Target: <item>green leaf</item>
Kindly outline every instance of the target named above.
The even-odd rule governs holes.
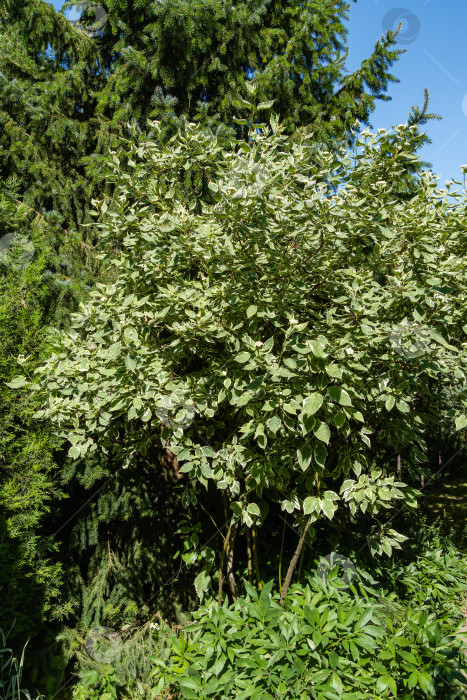
[[[19,388],[28,384],[28,380],[24,376],[20,375],[15,377],[10,381],[12,382],[5,382],[6,386],[10,387],[11,388]]]
[[[122,343],[118,342],[110,346],[107,356],[108,359],[115,359],[120,355],[122,350],[121,344]]]
[[[264,109],[268,109],[272,107],[275,101],[276,100],[269,100],[271,101],[262,102],[257,105],[257,109],[260,110]]]
[[[394,396],[388,396],[390,397],[386,400],[385,405],[386,410],[390,411],[394,406],[396,400]]]
[[[418,671],[418,680],[419,684],[422,689],[427,695],[434,693],[434,686],[432,676],[426,671]]]
[[[127,355],[126,357],[125,355],[124,363],[127,368],[131,371],[135,369],[137,365],[137,359],[135,356],[131,355]]]
[[[246,388],[246,390],[250,391],[254,391],[259,388],[264,381],[266,377],[266,375],[264,374],[260,376],[255,378]]]
[[[410,674],[410,675],[408,679],[408,688],[410,689],[414,688],[417,684],[418,680],[418,675],[416,671],[415,671]]]
[[[205,593],[208,589],[211,582],[211,578],[207,571],[208,570],[203,569],[196,577],[194,581],[194,585],[198,596],[201,603]]]
[[[467,417],[466,415],[462,415],[457,417],[455,421],[456,431],[464,428],[467,427]]]
[[[326,368],[326,373],[331,377],[333,378],[342,379],[343,372],[342,368],[337,365],[326,365],[325,370]]]
[[[304,434],[308,434],[314,427],[316,423],[317,419],[312,416],[308,416],[304,413],[302,412],[298,417],[299,420],[304,430]]]
[[[385,539],[383,539],[382,543],[381,541],[381,546],[384,552],[390,557],[392,553],[392,548],[388,541]]]
[[[378,694],[381,694],[389,684],[388,679],[387,681],[387,676],[381,676],[377,679],[375,689]]]
[[[179,685],[180,691],[186,700],[196,700],[200,697],[196,692],[190,685],[190,680],[183,678],[185,679],[178,681]],[[195,684],[195,688],[198,689],[198,684]]]
[[[319,422],[319,424],[317,428],[313,430],[314,434],[316,438],[329,445],[330,435],[330,430],[327,424],[323,422]]]
[[[126,296],[122,303],[122,307],[125,308],[132,304],[136,298],[134,293],[133,293]]]
[[[303,409],[307,416],[311,416],[315,414],[323,404],[323,399],[322,395],[316,392],[304,399],[303,404]]]
[[[257,310],[257,306],[255,305],[250,305],[247,309],[246,314],[248,319],[249,318],[250,318],[256,314]]]
[[[316,442],[314,446],[313,455],[316,462],[320,467],[324,469],[325,463],[327,456],[327,450],[322,442]]]
[[[227,660],[226,656],[223,652],[220,656],[214,663],[210,670],[215,676],[219,676],[223,669]]]
[[[327,391],[328,394],[332,400],[344,406],[351,406],[351,400],[347,392],[339,387],[334,386],[328,388]]]
[[[283,359],[284,365],[285,365],[291,369],[296,369],[297,367],[297,362],[292,358],[285,358]]]
[[[297,454],[298,462],[300,467],[304,472],[308,468],[311,461],[312,451],[311,444],[304,442],[297,450]]]
[[[341,428],[346,422],[346,415],[343,411],[339,411],[334,417],[333,420],[334,424],[337,428]]]
[[[308,354],[312,352],[311,348],[305,345],[301,344],[297,344],[292,346],[292,349],[301,354]]]
[[[235,362],[241,363],[245,363],[249,360],[251,356],[250,353],[244,351],[239,353],[233,358]]]
[[[266,426],[275,434],[277,433],[281,426],[281,420],[275,415],[266,421]]]

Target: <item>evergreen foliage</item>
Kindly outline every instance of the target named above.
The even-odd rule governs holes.
[[[2,563],[0,578],[0,621],[4,629],[12,629],[11,640],[24,640],[46,619],[60,613],[56,608],[62,571],[62,567],[53,553],[57,548],[56,543],[44,541],[43,534],[54,503],[65,495],[58,483],[58,469],[53,452],[60,452],[62,441],[51,433],[50,427],[34,419],[33,415],[38,406],[38,396],[21,396],[5,385],[17,372],[20,367],[28,371],[33,369],[37,360],[45,350],[43,328],[50,323],[59,325],[59,314],[52,313],[63,297],[44,275],[45,263],[43,256],[35,254],[35,258],[27,267],[15,270],[13,264],[6,265],[3,258],[0,279],[0,408],[2,418],[0,429],[0,503],[1,523],[0,552]],[[34,222],[29,221],[27,208],[0,195],[0,222],[5,229],[20,236],[32,233],[36,241],[44,238],[44,222],[36,217]]]
[[[86,172],[82,158],[97,153],[102,136],[99,121],[94,118],[95,92],[103,83],[103,70],[96,45],[70,25],[66,19],[55,12],[50,4],[36,0],[16,2],[2,0],[2,42],[0,52],[0,93],[1,145],[0,172],[3,178],[11,174],[16,177],[15,201],[20,200],[32,212],[45,217],[50,227],[48,231],[49,240],[57,246],[61,243],[59,233],[72,235],[86,219],[86,208],[95,190]],[[105,150],[109,140],[101,146]]]
[[[96,268],[92,255],[92,243],[82,225],[89,221],[88,209],[91,197],[103,190],[84,161],[86,156],[93,157],[109,145],[98,121],[93,118],[94,92],[103,83],[97,46],[75,29],[47,3],[2,0],[0,18],[0,238],[11,243],[9,252],[3,250],[0,268],[0,366],[2,423],[0,434],[0,482],[2,558],[0,624],[6,630],[13,626],[11,637],[13,644],[37,633],[42,623],[63,617],[69,606],[58,601],[63,569],[57,554],[58,543],[50,537],[60,516],[60,502],[66,495],[60,483],[60,474],[65,458],[60,440],[51,433],[50,426],[33,419],[38,397],[16,397],[5,385],[17,371],[19,355],[25,369],[30,372],[46,349],[45,328],[67,326],[70,313],[94,282]],[[33,256],[21,264],[25,241]],[[19,247],[19,261],[12,256],[15,240]]]
[[[170,1],[128,3],[121,0],[111,0],[106,6],[108,20],[100,40],[103,52],[111,61],[109,79],[101,100],[101,110],[114,113],[114,119],[136,118],[142,126],[146,117],[157,117],[161,92],[172,98],[175,113],[193,119],[202,107],[217,115],[224,124],[232,125],[234,117],[241,116],[242,104],[246,84],[254,78],[261,102],[275,101],[275,111],[286,128],[291,131],[307,123],[326,140],[347,138],[356,119],[366,124],[377,99],[391,99],[385,94],[390,83],[397,79],[388,71],[403,50],[394,49],[394,33],[389,32],[376,42],[374,52],[355,73],[347,75],[345,67],[345,45],[348,2],[296,1],[286,4],[278,0],[234,3],[215,0],[201,0],[197,2]]]

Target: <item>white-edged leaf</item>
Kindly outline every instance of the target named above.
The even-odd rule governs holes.
[[[315,392],[309,396],[304,399],[303,404],[303,410],[307,416],[311,416],[315,414],[319,409],[322,405],[323,401],[323,396],[317,392]]]
[[[260,516],[261,512],[259,506],[255,503],[250,503],[247,507],[247,511],[252,515]]]
[[[311,340],[307,342],[311,348],[314,355],[318,358],[324,359],[327,357],[327,353],[325,351],[324,345],[318,341],[316,340]]]
[[[344,406],[351,406],[351,400],[347,392],[339,387],[333,386],[327,389],[328,394],[332,400]]]
[[[311,461],[312,451],[311,445],[308,443],[303,443],[297,450],[297,456],[300,468],[304,471],[307,469]]]
[[[277,433],[281,426],[281,420],[276,416],[272,416],[271,418],[266,421],[266,426],[275,434]]]
[[[313,512],[319,508],[319,499],[315,497],[310,496],[305,499],[303,503],[303,511],[305,515],[311,514]]]
[[[246,352],[240,352],[232,359],[237,362],[242,363],[246,363],[250,358],[250,353]]]
[[[337,510],[337,506],[333,501],[329,500],[322,500],[321,499],[320,504],[321,509],[324,513],[329,519],[332,519],[335,512]]]
[[[23,376],[16,376],[10,381],[12,382],[7,382],[5,383],[7,387],[14,388],[19,388],[26,385],[29,381]]]
[[[325,423],[320,421],[318,427],[313,430],[314,434],[316,438],[329,445],[330,435],[330,431],[329,426]]]
[[[79,448],[75,445],[73,445],[69,450],[68,454],[71,458],[75,459],[79,457],[81,453]]]
[[[456,430],[460,430],[466,427],[467,427],[467,416],[463,415],[462,415],[456,418],[455,422]]]
[[[268,109],[272,107],[275,101],[276,100],[269,100],[271,101],[262,102],[257,105],[257,109],[260,110],[264,109]]]

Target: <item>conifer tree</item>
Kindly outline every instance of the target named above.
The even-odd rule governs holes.
[[[218,115],[222,123],[231,125],[241,109],[246,84],[253,79],[260,102],[274,101],[274,110],[290,132],[306,124],[318,131],[326,139],[347,138],[356,119],[366,125],[377,99],[388,100],[386,93],[390,83],[399,81],[389,72],[403,50],[394,48],[394,32],[388,32],[376,42],[373,53],[354,73],[348,75],[345,67],[348,2],[313,0],[285,2],[281,0],[245,2],[210,0],[166,0],[133,2],[110,0],[106,3],[107,21],[100,42],[101,52],[110,71],[109,78],[100,99],[100,107],[106,115],[116,120],[136,118],[143,127],[145,118],[159,114],[164,98],[170,100],[175,113],[193,119],[200,109]]]
[[[108,133],[103,120],[96,116],[96,94],[105,84],[104,70],[97,45],[83,33],[78,31],[49,4],[38,0],[1,0],[0,11],[2,15],[0,57],[0,175],[3,179],[12,175],[16,177],[13,199],[21,202],[29,208],[30,217],[43,216],[50,226],[48,233],[51,245],[57,250],[65,239],[73,249],[73,243],[83,250],[83,245],[76,236],[83,233],[81,225],[85,223],[91,197],[100,193],[99,185],[90,174],[92,168],[86,168],[86,158],[93,160],[100,151],[106,152],[109,145]]]
[[[93,94],[99,83],[98,54],[95,44],[78,32],[47,3],[1,0],[0,5],[0,393],[0,553],[3,567],[0,578],[0,626],[7,632],[14,623],[9,639],[13,645],[35,635],[43,622],[50,622],[65,611],[57,602],[61,581],[61,565],[56,554],[57,540],[47,537],[60,517],[60,501],[64,494],[59,478],[64,462],[62,441],[53,436],[48,425],[32,418],[38,399],[15,400],[15,392],[5,386],[18,368],[18,357],[22,356],[23,367],[28,372],[47,352],[44,331],[48,326],[59,328],[67,324],[70,313],[93,283],[93,260],[89,255],[92,241],[86,238],[85,222],[91,196],[101,191],[90,176],[82,159],[98,151],[100,132],[91,121]],[[7,247],[15,241],[27,241],[33,256],[23,264],[13,264]]]
[[[376,101],[392,99],[386,94],[389,84],[399,81],[389,71],[404,50],[395,49],[395,32],[388,32],[377,41],[373,52],[356,72],[348,75],[345,67],[348,2],[295,1],[285,4],[281,1],[234,4],[217,0],[162,0],[136,3],[111,0],[105,4],[106,22],[101,35],[93,37],[77,28],[42,0],[1,0],[0,97],[0,175],[17,174],[21,186],[18,198],[48,220],[57,232],[50,235],[57,247],[64,236],[85,255],[88,250],[80,239],[92,197],[101,195],[102,161],[98,155],[106,152],[125,123],[135,120],[144,131],[147,117],[164,117],[176,129],[181,119],[204,118],[207,122],[226,125],[246,134],[249,126],[237,123],[249,116],[245,108],[246,86],[255,83],[257,104],[271,105],[261,112],[261,119],[268,118],[272,109],[291,134],[298,128],[314,131],[317,142],[337,146],[336,140],[353,143],[352,127],[357,119],[367,125]]]
[[[373,52],[355,72],[349,73],[345,66],[348,51],[346,45],[349,2],[312,0],[285,3],[281,0],[235,3],[216,0],[163,0],[128,3],[121,0],[110,0],[106,4],[106,23],[97,41],[108,79],[99,97],[99,111],[116,126],[134,119],[144,130],[146,118],[163,118],[169,134],[175,133],[184,119],[192,120],[201,119],[210,125],[229,127],[247,139],[250,120],[263,122],[274,111],[289,134],[301,131],[313,132],[318,148],[336,148],[341,144],[353,145],[356,134],[354,124],[368,125],[377,100],[391,100],[387,92],[390,84],[400,82],[390,71],[404,50],[395,48],[397,30],[387,32],[376,41]],[[427,113],[428,95],[426,90],[424,108],[413,107],[408,122],[419,127],[439,116]],[[253,84],[255,88],[256,105],[262,107],[261,113],[251,114],[248,110],[249,89]],[[429,163],[408,163],[407,179],[415,186],[414,175]],[[425,133],[419,133],[417,148],[431,141]]]

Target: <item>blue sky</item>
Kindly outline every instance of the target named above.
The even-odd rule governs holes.
[[[390,85],[388,93],[393,99],[389,102],[378,101],[377,106],[371,117],[371,123],[375,129],[405,122],[412,105],[423,105],[424,88],[428,89],[430,98],[429,111],[444,117],[441,121],[429,121],[424,128],[432,140],[432,144],[427,144],[419,153],[423,159],[431,163],[433,172],[441,176],[438,185],[442,187],[445,181],[453,178],[463,181],[459,166],[467,163],[467,85],[466,54],[467,0],[450,0],[448,4],[436,0],[402,0],[400,6],[397,0],[361,0],[351,4],[348,26],[349,55],[347,65],[350,71],[355,70],[364,59],[370,55],[376,41],[386,29],[398,26],[397,16],[402,19],[401,43],[397,46],[407,50],[393,67],[392,74],[402,82]],[[393,21],[395,25],[387,26]]]
[[[400,18],[403,24],[397,48],[405,48],[406,52],[393,67],[392,73],[402,82],[390,85],[388,93],[393,99],[389,102],[377,101],[377,106],[371,117],[371,124],[374,130],[405,122],[412,105],[423,105],[424,87],[428,89],[430,97],[429,110],[443,117],[442,121],[431,121],[424,127],[432,140],[432,144],[428,144],[419,152],[421,157],[432,164],[433,171],[440,176],[439,186],[443,186],[446,179],[463,180],[458,166],[467,162],[467,86],[466,55],[467,0],[452,0],[448,3],[442,3],[438,0],[401,0],[400,6],[397,0],[359,0],[350,6],[348,27],[349,54],[347,66],[350,71],[357,69],[361,62],[371,54],[376,41],[386,29],[396,27]],[[62,0],[53,0],[54,7],[59,10],[63,4]]]

